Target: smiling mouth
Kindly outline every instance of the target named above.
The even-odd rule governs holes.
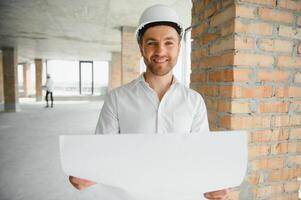
[[[167,62],[169,60],[166,58],[154,58],[153,61],[154,62],[159,64]]]

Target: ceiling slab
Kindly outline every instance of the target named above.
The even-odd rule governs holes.
[[[185,27],[189,27],[191,20],[191,1],[181,0],[143,0],[143,4],[141,0],[0,0],[0,45],[16,47],[18,51],[19,58],[19,62],[26,62],[31,61],[36,58],[49,59],[76,60],[101,60],[105,61],[111,59],[111,52],[121,52],[121,26],[131,26],[136,27],[140,16],[144,9],[150,6],[158,3],[168,5],[174,8],[178,13]]]

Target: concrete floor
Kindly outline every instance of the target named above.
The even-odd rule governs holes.
[[[60,135],[83,134],[93,134],[101,107],[102,102],[81,102],[79,101],[55,102],[55,108],[44,108],[44,103],[38,103],[31,101],[25,101],[21,102],[21,112],[15,113],[0,113],[0,200],[48,200],[101,199],[105,200],[112,199],[120,199],[117,194],[109,198],[102,196],[102,192],[103,188],[96,186],[80,192],[74,189],[68,182],[67,175],[63,173],[60,164],[59,149],[58,140]]]

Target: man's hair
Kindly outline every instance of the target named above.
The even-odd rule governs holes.
[[[163,25],[169,26],[174,28],[177,32],[179,36],[179,40],[181,40],[182,34],[182,30],[179,26],[179,25],[173,22],[163,21],[159,22],[154,22],[147,24],[141,28],[138,32],[138,42],[140,46],[142,44],[142,40],[143,36],[147,29],[151,28],[151,27]]]

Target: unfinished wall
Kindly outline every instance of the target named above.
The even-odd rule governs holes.
[[[192,19],[192,62],[191,87],[201,93],[205,99],[208,110],[210,126],[211,130],[247,130],[250,134],[248,175],[240,188],[231,193],[232,199],[297,200],[300,184],[296,178],[301,176],[301,49],[301,1],[285,0],[210,0],[203,0],[199,1],[193,0]]]

